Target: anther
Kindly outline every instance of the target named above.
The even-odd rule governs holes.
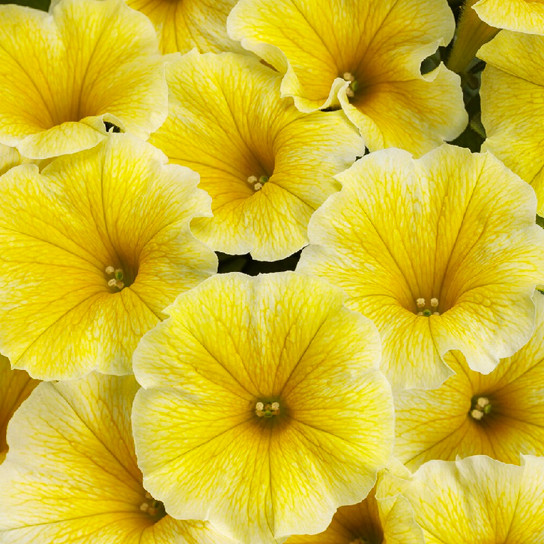
[[[112,276],[107,281],[107,285],[111,288],[115,288],[121,291],[125,286],[124,281],[124,273],[121,268],[117,268],[117,269],[110,265],[105,268],[105,272],[108,276]]]
[[[433,308],[439,307],[438,306],[439,302],[437,298],[431,298],[430,303]]]
[[[247,178],[247,182],[251,185],[255,191],[261,190],[263,186],[269,179],[269,177],[265,175],[261,175],[260,177],[254,176],[256,175],[252,175]]]
[[[416,300],[416,304],[418,308],[424,308],[426,304],[425,299],[423,298],[419,298]]]
[[[489,414],[492,408],[490,400],[487,397],[482,396],[472,399],[472,404],[470,412],[470,416],[474,419],[478,421],[482,420],[484,416]]]
[[[349,72],[344,72],[342,76],[344,80],[348,82],[349,84],[346,90],[346,94],[349,98],[353,98],[358,88],[358,83],[353,75]]]
[[[279,402],[269,402],[265,403],[261,402],[257,402],[255,406],[255,414],[259,417],[270,418],[279,414],[280,408]]]

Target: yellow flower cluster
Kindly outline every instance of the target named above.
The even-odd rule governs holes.
[[[543,0],[314,0],[53,0],[47,12],[8,3],[0,9],[0,544],[544,544],[544,230],[544,162],[539,146],[544,137],[544,4]]]

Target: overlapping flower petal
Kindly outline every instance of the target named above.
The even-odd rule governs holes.
[[[377,367],[379,359],[379,336],[370,321],[342,306],[343,293],[322,281],[288,273],[251,277],[237,274],[215,276],[178,298],[168,311],[171,317],[144,336],[135,354],[135,375],[144,388],[136,396],[133,413],[135,443],[146,487],[163,502],[171,515],[210,520],[219,530],[243,542],[273,543],[295,533],[315,533],[325,529],[338,505],[360,502],[374,485],[377,470],[388,461],[392,444],[392,403],[390,387]]]
[[[469,369],[461,353],[451,353],[444,360],[455,373],[440,388],[430,391],[408,391],[400,394],[396,401],[396,455],[411,468],[416,468],[424,462],[433,459],[454,460],[458,456],[464,457],[479,454],[484,454],[507,463],[519,463],[519,453],[544,456],[544,338],[544,295],[536,292],[537,326],[529,343],[511,357],[503,360],[495,370],[486,376]]]
[[[483,149],[491,151],[519,176],[532,185],[537,195],[539,215],[544,215],[544,159],[541,152],[543,136],[541,127],[544,120],[544,36],[540,36],[501,31],[494,39],[479,50],[478,56],[486,61],[487,65],[482,75],[481,101],[482,113],[482,120],[487,136]]]
[[[290,101],[279,99],[280,76],[254,59],[235,54],[203,55],[193,52],[168,66],[167,76],[170,89],[170,111],[167,121],[151,138],[151,142],[165,152],[173,162],[187,166],[201,174],[201,185],[212,197],[213,218],[197,219],[193,224],[194,233],[216,250],[231,254],[250,253],[257,260],[275,260],[287,257],[307,243],[306,229],[310,216],[339,185],[332,176],[348,167],[365,150],[361,138],[340,112],[301,114]]]
[[[397,544],[423,544],[423,533],[415,521],[410,506],[405,497],[399,495],[397,482],[391,480],[400,477],[403,481],[411,475],[396,459],[391,465],[379,473],[376,486],[362,502],[352,505],[340,507],[337,511],[327,529],[322,533],[314,535],[291,536],[285,544],[374,544],[378,543]]]
[[[25,157],[39,159],[80,151],[97,145],[114,125],[143,139],[162,124],[167,114],[167,90],[164,74],[163,60],[159,54],[157,38],[153,26],[145,16],[128,8],[122,0],[61,0],[52,7],[50,14],[16,5],[0,6],[0,142],[17,148]]]
[[[544,491],[544,457],[522,456],[522,466],[508,465],[484,456],[475,456],[454,462],[431,461],[423,465],[413,476],[413,480],[403,491],[413,508],[417,522],[422,526],[426,544],[465,544],[469,542],[476,544],[499,543],[503,544],[538,543],[544,541],[544,525],[542,503]]]
[[[167,515],[162,504],[155,500],[144,489],[134,450],[130,419],[132,403],[138,386],[133,377],[106,376],[93,373],[83,379],[61,383],[42,383],[16,413],[7,434],[12,448],[0,470],[0,540],[5,544],[67,543],[78,544],[230,544],[230,540],[213,531],[202,522],[178,521]]]
[[[488,374],[502,357],[510,356],[528,341],[534,327],[534,305],[531,299],[535,286],[543,281],[544,233],[535,224],[535,199],[532,189],[491,155],[472,154],[467,150],[445,145],[416,161],[402,150],[386,150],[369,155],[337,177],[343,185],[342,191],[332,196],[313,216],[309,229],[311,245],[304,249],[297,270],[322,277],[341,287],[348,295],[347,305],[373,320],[382,334],[385,370],[393,385],[402,388],[439,386],[450,373],[441,358],[450,349],[463,352],[470,368]]]
[[[544,35],[544,2],[541,0],[479,0],[473,7],[481,19],[491,26],[526,33]]]
[[[8,424],[16,410],[38,384],[38,380],[32,379],[25,371],[19,370],[12,370],[8,359],[0,354],[0,464],[2,463],[8,450],[9,446],[6,439],[6,432]]]
[[[216,271],[217,262],[214,254],[190,234],[189,223],[194,216],[209,214],[209,197],[196,188],[197,174],[176,165],[165,165],[166,159],[157,149],[128,135],[112,135],[96,148],[55,160],[39,173],[34,165],[24,165],[11,169],[0,182],[0,245],[3,249],[0,264],[0,351],[8,356],[14,368],[24,368],[34,377],[46,379],[64,379],[82,376],[95,368],[106,373],[123,374],[131,373],[131,356],[141,336],[161,319],[163,310],[181,292],[194,286]]]
[[[309,3],[298,0],[240,0],[227,19],[229,34],[285,75],[281,87],[282,96],[292,96],[298,109],[308,112],[340,104],[348,117],[360,130],[370,151],[392,146],[404,148],[416,154],[421,154],[460,134],[467,123],[458,77],[441,65],[426,75],[420,73],[421,62],[441,45],[445,45],[451,40],[454,30],[454,18],[445,0],[375,0],[362,3],[356,0],[350,0],[339,3],[334,0],[321,0]]]
[[[228,37],[226,26],[227,16],[236,3],[236,0],[174,0],[126,0],[127,4],[132,8],[140,11],[150,18],[159,33],[161,49],[165,53],[180,52],[184,53],[196,47],[200,52],[236,51],[241,50],[240,44]]]

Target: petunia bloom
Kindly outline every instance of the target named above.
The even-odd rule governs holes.
[[[132,8],[142,12],[152,21],[160,37],[160,45],[163,53],[182,52],[187,52],[195,47],[202,52],[236,51],[241,49],[240,44],[228,37],[226,26],[227,16],[236,3],[236,0],[215,0],[211,2],[207,0],[126,0],[127,4]]]
[[[50,13],[14,5],[0,5],[0,143],[15,147],[24,157],[41,159],[75,152],[93,147],[106,137],[108,131],[126,131],[144,139],[161,125],[167,115],[167,88],[164,76],[164,61],[159,53],[158,42],[153,25],[145,16],[128,8],[122,0],[61,0],[52,4]]]
[[[402,491],[412,506],[416,521],[422,527],[426,544],[487,544],[491,543],[512,544],[528,543],[535,544],[544,542],[544,511],[543,507],[544,485],[544,457],[522,456],[522,466],[508,465],[484,456],[475,456],[454,462],[432,461],[425,464],[413,475],[413,479]]]
[[[39,173],[35,165],[21,165],[4,174],[0,188],[0,245],[2,252],[0,265],[0,351],[9,357],[14,368],[24,368],[34,377],[45,379],[65,379],[79,377],[95,369],[105,373],[126,374],[131,372],[131,356],[141,336],[163,317],[162,311],[180,292],[191,288],[216,271],[217,261],[214,253],[191,235],[188,225],[193,216],[209,214],[209,197],[196,187],[198,175],[177,165],[165,165],[166,157],[152,146],[128,135],[112,135],[95,148],[54,160]]]
[[[467,150],[445,145],[415,161],[406,151],[392,149],[374,153],[356,162],[352,168],[336,177],[344,184],[342,191],[332,196],[313,216],[309,226],[310,245],[304,249],[297,270],[322,277],[343,289],[348,295],[347,306],[372,319],[381,333],[383,345],[383,367],[395,388],[436,387],[451,374],[443,360],[444,354],[451,350],[462,351],[471,369],[486,373],[492,371],[503,357],[510,356],[528,341],[534,326],[534,306],[532,296],[536,285],[544,281],[544,232],[535,223],[535,199],[533,190],[490,154],[472,154]]]
[[[240,0],[229,16],[227,24],[230,35],[284,74],[281,89],[282,96],[293,97],[296,107],[305,112],[341,105],[348,118],[357,126],[371,151],[389,147],[400,147],[417,154],[421,154],[459,135],[467,124],[467,117],[463,104],[459,77],[441,65],[423,76],[419,68],[423,60],[434,53],[439,45],[447,45],[453,36],[455,24],[451,10],[445,0],[370,0],[365,2],[350,0],[339,3],[332,0],[305,2],[298,0]]]
[[[544,37],[505,31],[501,31],[494,39],[479,50],[478,56],[488,64],[482,74],[481,97],[482,120],[487,136],[483,149],[490,151],[503,161],[506,165],[523,179],[532,185],[537,195],[539,215],[544,215],[544,158],[541,151],[544,116]]]
[[[175,516],[210,520],[220,531],[244,543],[272,544],[294,533],[315,533],[325,529],[338,506],[360,502],[374,486],[377,470],[388,462],[392,446],[393,426],[391,389],[378,367],[380,351],[378,333],[370,321],[342,306],[343,293],[322,281],[288,272],[253,277],[236,274],[214,276],[189,292],[180,295],[168,310],[171,316],[143,337],[135,353],[134,371],[143,388],[136,395],[133,412],[136,449],[146,488]]]
[[[25,371],[19,370],[12,370],[8,359],[0,354],[0,464],[2,463],[9,448],[6,438],[6,434],[7,426],[13,415],[20,405],[30,394],[34,388],[38,385],[39,381],[32,379]]]
[[[401,394],[395,399],[396,417],[396,456],[410,468],[414,468],[431,459],[455,460],[457,456],[465,457],[478,454],[484,454],[507,463],[519,463],[519,453],[544,456],[544,337],[544,295],[535,292],[537,315],[536,329],[530,341],[512,357],[502,360],[496,369],[486,376],[469,369],[461,354],[453,352],[445,357],[445,361],[455,373],[440,388],[430,391],[408,391]]]
[[[131,429],[131,407],[138,385],[132,376],[122,377],[106,376],[93,373],[83,379],[60,383],[41,383],[16,413],[8,430],[11,448],[0,470],[0,541],[4,544],[41,544],[58,542],[77,544],[233,544],[230,540],[218,534],[203,522],[179,521],[168,516],[162,504],[153,498],[143,486],[141,473],[137,465]]]
[[[541,0],[480,0],[472,7],[483,21],[494,27],[532,34],[544,34],[544,2]]]
[[[333,176],[351,165],[357,156],[364,154],[364,145],[357,132],[340,112],[301,114],[289,100],[280,100],[280,75],[252,58],[229,53],[201,55],[194,51],[167,66],[167,76],[170,92],[170,112],[167,120],[149,141],[165,152],[172,162],[190,167],[201,175],[201,187],[211,195],[213,218],[196,219],[192,225],[195,235],[216,250],[231,254],[250,253],[255,259],[268,261],[282,259],[297,251],[308,242],[306,230],[310,215],[340,186]]]

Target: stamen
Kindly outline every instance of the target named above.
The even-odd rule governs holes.
[[[107,285],[111,288],[115,288],[121,291],[125,287],[124,278],[124,273],[121,268],[117,268],[117,269],[110,265],[105,268],[105,272],[107,276],[114,276],[107,280]]]
[[[163,503],[154,499],[150,493],[146,492],[145,495],[145,500],[141,503],[139,507],[140,511],[145,513],[149,516],[157,520],[165,516],[166,514]]]
[[[420,297],[416,299],[416,305],[419,310],[417,313],[418,316],[424,316],[429,317],[432,315],[437,316],[441,314],[438,310],[439,303],[439,299],[433,296],[429,301],[431,306],[429,307],[425,298]]]
[[[346,90],[346,94],[349,98],[353,98],[359,86],[358,83],[352,73],[348,72],[344,72],[342,76],[345,81],[349,82],[349,85]]]
[[[280,411],[280,407],[279,402],[274,402],[270,403],[270,402],[265,403],[261,402],[257,402],[255,406],[255,414],[259,417],[271,418],[272,417],[278,415]]]
[[[470,415],[474,420],[480,421],[487,415],[491,412],[492,408],[491,402],[488,397],[482,396],[473,397],[471,406]]]
[[[269,177],[265,175],[261,175],[258,179],[256,175],[252,175],[247,178],[247,182],[251,185],[252,185],[254,190],[257,191],[261,189],[266,182],[268,182],[269,178]]]

